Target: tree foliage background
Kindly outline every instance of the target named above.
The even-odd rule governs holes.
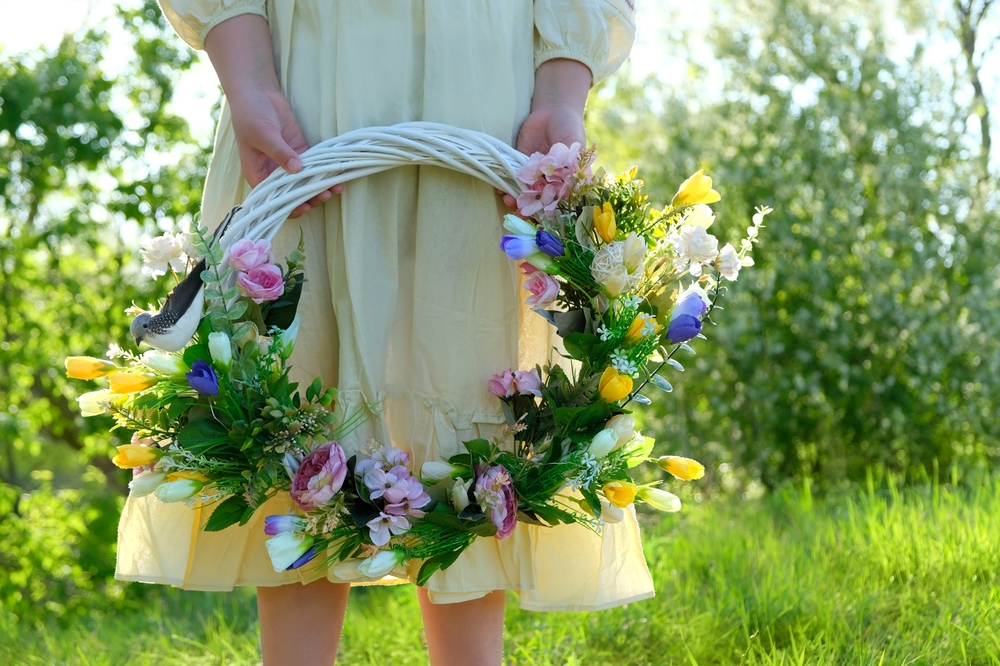
[[[990,165],[990,92],[979,73],[999,21],[988,0],[909,0],[890,17],[875,0],[830,3],[805,0],[739,0],[716,6],[707,24],[666,34],[680,67],[645,82],[623,72],[593,95],[587,123],[605,164],[621,169],[638,164],[655,201],[666,202],[681,179],[703,166],[724,196],[714,232],[730,241],[742,234],[756,203],[775,207],[752,268],[735,285],[718,320],[684,374],[670,377],[675,393],[657,399],[644,421],[664,452],[684,452],[707,463],[710,490],[777,485],[806,477],[827,485],[863,479],[872,467],[903,471],[991,466],[999,455],[997,410],[1000,393],[1000,315],[996,167]],[[115,529],[127,478],[110,464],[109,421],[79,418],[74,398],[88,387],[62,377],[66,354],[102,355],[109,342],[126,340],[125,305],[156,300],[138,269],[136,250],[142,237],[185,226],[198,207],[207,153],[169,106],[176,83],[194,57],[170,32],[152,1],[118,14],[138,57],[127,62],[106,62],[108,34],[98,29],[68,37],[52,52],[0,55],[0,607],[28,620],[129,603],[113,579]],[[128,599],[152,590],[132,585]],[[700,58],[707,40],[713,57]]]

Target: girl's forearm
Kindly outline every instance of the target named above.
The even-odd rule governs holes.
[[[230,98],[251,87],[266,88],[276,90],[280,89],[275,66],[269,26],[263,17],[252,14],[242,14],[229,19],[214,27],[206,36],[205,47],[225,93]]]

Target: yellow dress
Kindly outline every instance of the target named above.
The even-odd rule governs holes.
[[[486,390],[489,376],[509,368],[529,368],[547,359],[553,344],[552,327],[525,307],[516,266],[499,249],[502,209],[492,188],[473,178],[435,167],[407,167],[352,182],[323,207],[285,225],[275,242],[279,261],[305,233],[308,276],[300,312],[302,324],[292,359],[294,378],[306,385],[317,375],[340,390],[339,413],[348,413],[380,400],[382,414],[341,441],[349,456],[372,437],[412,451],[414,467],[464,451],[462,441],[495,435],[503,422],[499,401]],[[160,0],[166,16],[186,42],[199,49],[208,31],[226,18],[249,12],[269,20],[279,78],[310,144],[361,127],[424,119],[479,130],[511,143],[530,108],[534,67],[551,58],[569,58],[585,63],[597,79],[614,71],[628,54],[635,32],[631,0]],[[471,600],[497,588],[517,591],[523,608],[542,610],[600,610],[654,595],[634,514],[605,527],[600,537],[580,526],[541,528],[520,523],[509,539],[479,538],[451,568],[433,575],[426,586],[434,603]],[[188,589],[229,590],[238,585],[269,586],[306,581],[334,573],[308,566],[291,572],[274,573],[264,546],[263,517],[290,509],[287,495],[274,498],[245,525],[210,534],[200,529],[210,512],[145,497],[128,499],[119,528],[117,577],[122,580],[169,584]],[[203,219],[214,225],[249,193],[242,175],[228,110],[223,108],[204,196]]]

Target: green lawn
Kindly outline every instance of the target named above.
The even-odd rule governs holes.
[[[815,502],[808,492],[787,492],[751,502],[688,503],[681,515],[646,515],[646,549],[657,585],[658,597],[626,608],[590,614],[545,614],[522,612],[511,602],[507,615],[507,652],[509,664],[688,664],[928,664],[1000,664],[1000,479],[959,486],[924,486],[898,492],[863,490]],[[0,664],[258,664],[254,596],[249,590],[227,595],[169,591],[132,614],[94,614],[89,621],[63,630],[54,625],[26,629],[0,617]],[[340,664],[425,664],[416,599],[409,588],[355,590],[342,643]]]

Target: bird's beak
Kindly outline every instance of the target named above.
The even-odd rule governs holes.
[[[140,346],[142,342],[142,338],[137,336],[138,337],[135,337],[136,346],[138,347]]]

